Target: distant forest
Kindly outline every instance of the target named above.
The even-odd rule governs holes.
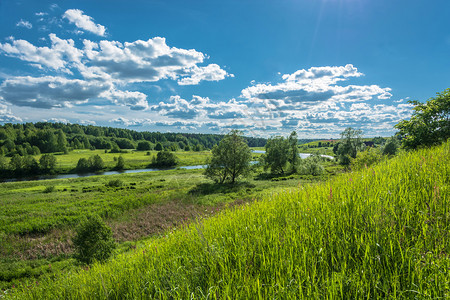
[[[40,122],[36,123],[10,124],[0,125],[0,155],[11,156],[17,154],[21,156],[32,155],[37,155],[41,153],[66,152],[72,149],[110,149],[114,152],[124,149],[151,150],[156,150],[167,149],[173,151],[182,150],[191,151],[201,151],[206,149],[210,149],[222,139],[224,135],[211,134],[181,133],[139,132],[133,130],[109,127],[104,127],[88,125]],[[245,137],[250,147],[263,147],[266,143],[266,139],[262,138]]]

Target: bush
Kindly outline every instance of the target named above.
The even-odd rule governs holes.
[[[125,167],[125,159],[121,156],[119,156],[117,160],[117,162],[115,168],[115,169],[119,170],[123,170]]]
[[[321,163],[322,159],[320,156],[316,155],[312,155],[302,160],[301,159],[297,172],[302,175],[312,175],[316,176],[321,175],[324,173],[324,168]]]
[[[107,260],[111,255],[116,246],[111,230],[98,215],[93,215],[81,221],[76,230],[76,234],[73,241],[76,251],[75,257],[81,262],[86,264],[90,264],[95,261],[99,261],[101,262]]]
[[[55,186],[47,186],[44,190],[43,192],[46,193],[50,193],[55,191],[55,189],[56,191]]]
[[[119,179],[114,179],[116,180],[110,180],[106,185],[106,186],[113,187],[121,187],[123,185],[123,181]]]
[[[150,142],[146,141],[142,141],[138,143],[137,149],[138,151],[142,151],[151,150],[152,147],[151,146]]]
[[[382,155],[394,155],[397,153],[400,146],[400,144],[397,138],[393,137],[390,137],[386,142],[383,147],[382,153],[384,154]]]
[[[94,155],[89,158],[89,163],[92,170],[97,171],[102,170],[105,166],[105,165],[101,157],[97,154],[98,155]]]
[[[351,165],[353,169],[358,170],[359,170],[365,167],[368,167],[382,160],[382,156],[379,150],[374,148],[370,148],[365,151],[361,152],[358,153],[356,158],[351,160]]]
[[[157,153],[156,159],[152,160],[152,164],[153,166],[162,167],[171,167],[176,165],[177,163],[177,158],[174,153],[171,152],[167,150],[162,150]]]

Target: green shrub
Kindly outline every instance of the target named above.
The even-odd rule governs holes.
[[[400,143],[398,139],[394,137],[390,137],[386,142],[383,147],[383,149],[382,151],[383,155],[396,155],[400,147]]]
[[[316,155],[311,155],[305,159],[301,160],[299,166],[297,170],[298,173],[302,175],[312,175],[316,176],[321,175],[324,173],[324,168],[321,163],[322,159],[320,156]]]
[[[81,221],[76,230],[76,235],[73,239],[73,243],[75,247],[76,251],[75,257],[82,263],[89,264],[95,261],[106,261],[111,255],[116,246],[111,230],[98,215],[93,215]]]
[[[368,167],[382,160],[382,156],[379,150],[374,148],[368,148],[367,150],[362,152],[358,152],[356,158],[351,160],[351,167],[356,170],[359,170],[365,167]]]
[[[157,153],[156,159],[152,160],[152,165],[157,167],[161,167],[163,168],[175,166],[177,163],[177,158],[174,153],[171,152],[167,150],[162,150]]]
[[[44,190],[43,192],[46,193],[50,193],[55,191],[55,189],[56,191],[55,186],[47,186]]]
[[[106,186],[113,187],[121,187],[123,185],[123,181],[120,179],[116,179],[114,180],[110,180],[106,185]]]

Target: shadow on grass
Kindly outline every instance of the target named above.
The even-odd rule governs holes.
[[[262,172],[264,173],[260,173],[254,177],[254,180],[271,180],[275,178],[283,178],[288,176],[292,176],[295,174],[290,173],[278,174],[268,173]]]
[[[229,193],[238,192],[244,189],[251,189],[255,187],[255,185],[248,182],[238,182],[233,184],[229,183],[220,184],[216,183],[203,183],[197,185],[189,191],[189,194],[203,195],[218,194],[220,193],[225,194]]]

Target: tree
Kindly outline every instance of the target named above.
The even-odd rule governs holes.
[[[297,134],[294,130],[290,135],[288,139],[290,149],[289,150],[289,158],[288,160],[291,165],[292,172],[295,172],[298,165],[300,159],[298,149],[298,138]]]
[[[219,183],[223,183],[227,181],[234,183],[239,177],[247,175],[250,171],[251,151],[247,144],[246,140],[242,137],[240,132],[236,130],[233,130],[223,138],[219,143],[212,148],[212,156],[205,171],[205,175],[210,178]]]
[[[57,161],[55,156],[51,154],[43,154],[39,160],[40,169],[44,172],[46,173],[50,173],[53,172],[56,166],[56,163]]]
[[[35,158],[31,156],[24,156],[22,160],[23,162],[23,172],[26,174],[37,174],[39,171],[40,170],[39,165]]]
[[[152,163],[152,165],[159,167],[171,167],[176,165],[177,163],[177,158],[174,153],[170,152],[169,150],[165,149],[166,150],[159,151],[157,154],[156,158]]]
[[[162,143],[157,143],[155,147],[156,152],[157,151],[161,151],[163,148],[161,144]]]
[[[101,157],[97,154],[98,155],[94,155],[89,158],[89,163],[90,167],[93,171],[97,171],[102,170],[105,166],[103,161]]]
[[[106,261],[111,255],[116,246],[111,230],[98,215],[94,215],[82,220],[76,229],[76,234],[73,241],[76,251],[76,258],[83,263],[89,264],[95,261]]]
[[[397,152],[400,146],[398,139],[396,137],[392,137],[387,140],[382,149],[382,154],[385,155],[395,155]]]
[[[408,102],[414,105],[413,112],[410,120],[403,120],[398,123],[394,127],[399,130],[398,134],[402,139],[402,146],[407,149],[415,149],[421,146],[430,146],[439,144],[450,138],[450,88],[441,93],[437,93],[437,96],[429,99],[425,104],[418,101],[410,101]]]
[[[9,163],[10,167],[10,169],[14,172],[18,173],[22,172],[23,168],[23,161],[21,156],[17,154],[14,154],[11,159]]]
[[[270,168],[272,173],[277,173],[284,174],[289,159],[291,158],[289,153],[290,145],[290,141],[280,136],[269,138],[265,146],[266,154],[262,155],[262,159],[264,164],[264,168],[266,169]]]
[[[118,170],[123,170],[125,167],[125,159],[120,155],[117,160],[117,163],[115,168]]]
[[[352,158],[356,158],[357,153],[362,150],[364,145],[362,139],[362,131],[358,130],[348,127],[341,134],[341,140],[337,150],[339,160],[342,165],[349,165]]]
[[[151,146],[150,142],[146,141],[142,141],[138,143],[137,150],[140,151],[144,151],[151,150]]]
[[[298,172],[299,174],[306,175],[311,175],[315,176],[322,175],[324,172],[324,168],[321,163],[322,162],[322,158],[318,155],[312,155],[308,157],[302,160],[301,159],[301,163],[299,163]]]
[[[64,152],[66,154],[68,153],[67,146],[67,141],[66,137],[64,133],[61,129],[59,129],[57,135],[57,145],[58,151]]]
[[[90,164],[88,160],[89,159],[84,158],[80,158],[78,161],[76,169],[77,169],[77,171],[85,172],[90,170]]]

